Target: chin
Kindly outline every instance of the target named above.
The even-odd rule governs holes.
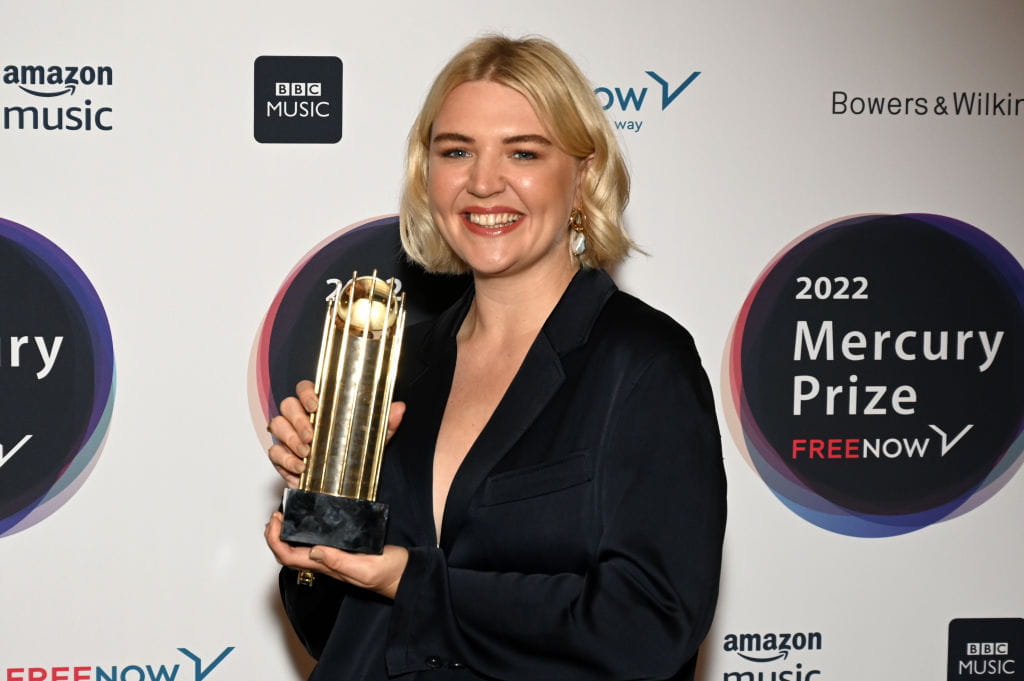
[[[486,275],[493,275],[500,274],[514,267],[516,259],[511,257],[506,253],[470,251],[461,255],[464,262],[466,262],[471,272]]]
[[[487,277],[494,277],[501,276],[510,272],[512,268],[508,264],[497,262],[492,262],[482,263],[478,261],[476,262],[468,262],[469,270],[474,276]]]

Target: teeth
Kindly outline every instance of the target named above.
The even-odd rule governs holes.
[[[489,214],[467,213],[467,219],[471,222],[478,225],[486,227],[502,227],[510,225],[519,219],[522,215],[517,213],[501,213]]]

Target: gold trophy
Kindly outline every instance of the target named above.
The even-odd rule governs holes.
[[[380,469],[404,326],[405,312],[401,281],[379,279],[375,270],[371,276],[354,276],[344,286],[335,278],[327,282],[335,287],[328,299],[315,382],[320,407],[310,418],[315,433],[298,489],[284,490],[282,539],[294,544],[328,546],[361,553],[383,553],[389,506],[376,501]],[[299,583],[312,584],[314,574],[305,570],[299,574]]]

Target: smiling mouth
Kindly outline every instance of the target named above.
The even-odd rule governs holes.
[[[495,213],[491,214],[468,212],[463,214],[466,220],[475,225],[489,229],[501,229],[509,227],[519,221],[524,216],[520,213]]]

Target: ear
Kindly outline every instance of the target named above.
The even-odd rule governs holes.
[[[576,208],[582,208],[582,189],[584,180],[591,169],[592,164],[594,157],[594,153],[578,160],[577,174],[574,192],[573,206]]]

